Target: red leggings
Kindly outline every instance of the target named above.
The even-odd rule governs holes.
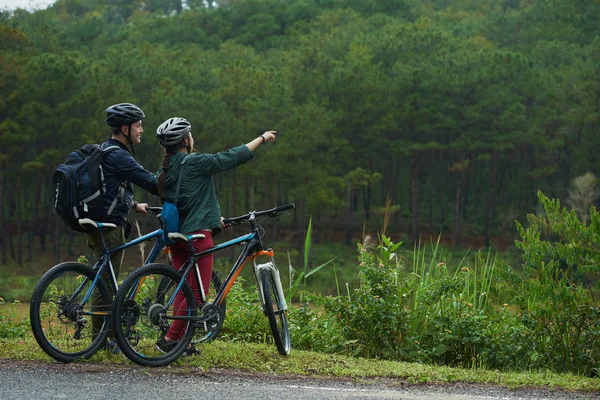
[[[198,259],[197,263],[201,276],[204,293],[208,293],[212,272],[214,255],[211,254]],[[177,270],[189,259],[190,255],[186,243],[179,242],[171,246],[171,254],[173,266]],[[212,233],[204,230],[200,230],[189,233],[192,234],[202,233],[207,237],[200,239],[196,239],[193,243],[195,251],[198,252],[213,247],[213,242]],[[175,341],[180,339],[184,333],[187,321],[181,320],[175,320],[165,336],[169,340]],[[174,314],[178,316],[187,314],[187,302],[181,290],[177,295],[174,301]],[[197,304],[199,305],[201,298],[198,286],[195,271],[193,267],[186,279],[193,291]]]

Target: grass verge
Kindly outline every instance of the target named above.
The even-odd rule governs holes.
[[[181,358],[168,367],[164,367],[165,372],[205,372],[214,369],[227,369],[288,376],[293,375],[299,376],[349,378],[362,383],[368,383],[379,378],[397,380],[398,384],[445,383],[462,383],[492,385],[497,385],[513,389],[534,387],[555,390],[586,392],[600,392],[600,380],[568,374],[556,374],[549,372],[503,373],[497,371],[473,370],[425,365],[410,363],[373,360],[295,350],[287,358],[278,355],[274,346],[255,344],[217,341],[201,347],[201,356]],[[21,339],[0,339],[0,361],[16,360],[53,362],[39,347],[31,335]],[[101,351],[88,360],[77,362],[82,364],[133,365],[124,355],[114,355]]]

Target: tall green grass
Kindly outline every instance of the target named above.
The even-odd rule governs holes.
[[[289,288],[286,297],[286,302],[291,302],[301,285],[306,289],[306,282],[308,277],[315,274],[328,265],[335,261],[335,257],[313,268],[309,268],[309,263],[312,244],[312,217],[310,218],[305,238],[304,249],[303,266],[302,270],[296,274],[292,266],[288,251]],[[339,292],[339,286],[338,288],[338,294]]]
[[[590,226],[580,223],[571,213],[559,208],[557,202],[541,198],[547,216],[532,218],[530,228],[519,227],[522,240],[518,246],[523,252],[523,265],[516,270],[507,265],[490,251],[467,252],[459,259],[448,258],[441,249],[439,239],[426,245],[417,243],[410,252],[402,251],[400,244],[381,234],[377,240],[367,236],[358,246],[359,280],[356,286],[334,296],[314,295],[311,299],[312,308],[303,306],[297,318],[300,323],[329,332],[329,336],[321,332],[317,345],[307,340],[308,330],[299,325],[296,330],[301,336],[300,344],[305,348],[363,356],[476,368],[508,370],[551,370],[559,372],[571,372],[591,376],[598,374],[600,357],[600,308],[595,299],[595,291],[583,283],[593,281],[593,277],[578,282],[572,279],[577,265],[583,265],[588,273],[595,273],[598,269],[589,265],[598,255],[596,248],[589,246],[590,238],[600,238],[600,216],[592,209]],[[577,242],[586,238],[586,245],[579,248]]]

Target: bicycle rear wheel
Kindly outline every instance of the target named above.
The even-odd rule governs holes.
[[[193,340],[194,343],[208,343],[216,339],[223,323],[219,321],[214,321],[214,323],[205,323],[200,325],[196,324],[195,336]],[[167,302],[166,294],[171,290],[174,283],[170,278],[163,278],[159,285],[157,301],[164,305],[166,300]],[[212,302],[222,285],[222,283],[216,271],[212,270],[210,290],[206,294],[207,301]],[[224,317],[226,310],[226,299],[223,299],[221,306],[219,307],[220,312],[214,316],[220,319]]]
[[[174,361],[186,350],[192,339],[195,329],[194,319],[196,315],[196,302],[191,288],[186,281],[181,282],[181,274],[169,266],[161,264],[149,264],[134,271],[123,281],[115,297],[112,320],[115,337],[123,353],[132,361],[139,365],[154,367],[166,365]],[[164,338],[168,331],[170,336],[176,335],[176,341],[164,343]],[[174,291],[181,286],[173,303]],[[169,331],[174,324],[173,330]]]
[[[109,314],[111,307],[112,297],[104,281],[100,278],[90,293],[90,288],[96,275],[95,271],[85,265],[73,262],[67,262],[55,266],[43,275],[34,290],[30,305],[30,323],[34,337],[44,352],[54,359],[63,362],[70,362],[83,358],[88,358],[96,352],[106,341],[110,323]],[[92,314],[100,315],[101,327],[98,333],[93,332],[91,318]],[[92,306],[93,298],[98,298],[100,304]]]
[[[282,355],[289,355],[291,348],[291,343],[287,318],[286,311],[281,308],[282,302],[276,287],[274,273],[268,269],[263,269],[261,272],[262,292],[264,300],[264,313],[268,318],[270,326],[278,352]]]

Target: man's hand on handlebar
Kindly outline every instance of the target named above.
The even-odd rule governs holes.
[[[148,209],[147,211],[148,205],[147,203],[136,203],[135,212],[138,213],[144,214],[148,214]]]
[[[147,214],[155,215],[159,215],[162,211],[162,207],[157,207],[147,206],[146,208]]]

